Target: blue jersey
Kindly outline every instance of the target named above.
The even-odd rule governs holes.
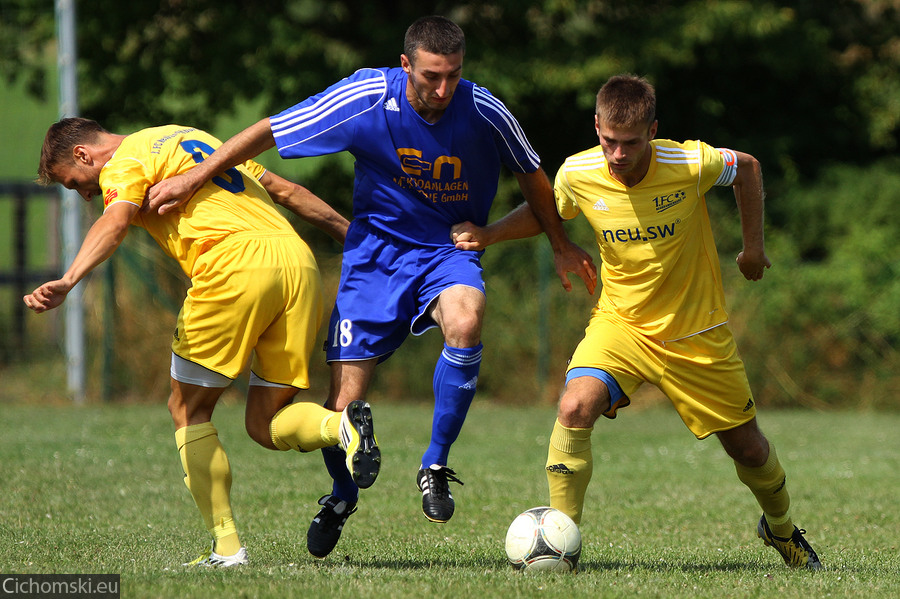
[[[439,122],[432,124],[419,117],[406,98],[407,75],[401,68],[363,69],[289,109],[269,119],[280,156],[284,158],[298,158],[347,151],[356,157],[353,217],[408,243],[429,246],[450,246],[450,226],[463,220],[484,226],[497,189],[501,163],[515,172],[526,173],[537,171],[541,162],[512,113],[485,89],[462,79]]]

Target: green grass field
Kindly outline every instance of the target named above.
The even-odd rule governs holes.
[[[362,493],[359,512],[350,519],[336,551],[323,562],[310,557],[305,548],[305,533],[317,499],[330,488],[318,454],[272,453],[253,444],[242,430],[242,406],[233,401],[218,408],[215,420],[234,470],[233,500],[238,525],[251,556],[251,566],[225,571],[186,569],[179,565],[199,554],[209,542],[184,485],[168,414],[163,405],[87,406],[0,405],[0,482],[0,573],[119,573],[124,597],[563,597],[888,597],[900,595],[900,518],[897,513],[900,461],[897,442],[900,414],[769,412],[759,418],[788,469],[796,519],[826,565],[826,572],[789,571],[774,550],[764,547],[754,533],[759,510],[715,440],[696,441],[669,408],[629,408],[614,422],[600,421],[594,435],[595,470],[582,530],[585,547],[578,575],[530,575],[513,572],[506,564],[503,543],[506,527],[519,511],[548,502],[543,467],[554,410],[550,407],[509,408],[477,402],[450,459],[466,486],[453,488],[458,511],[448,525],[429,524],[422,515],[414,477],[430,428],[430,406],[419,404],[377,404],[372,408],[385,462],[376,485]]]

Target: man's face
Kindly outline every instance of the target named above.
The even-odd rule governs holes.
[[[87,166],[73,162],[73,163],[63,166],[59,166],[53,171],[54,179],[68,189],[74,190],[84,199],[89,202],[93,197],[101,194],[101,189],[99,183],[99,170],[91,166]]]
[[[406,55],[401,55],[401,66],[408,73],[407,97],[415,110],[420,113],[439,113],[444,111],[449,104],[460,80],[463,60],[463,53],[458,53],[447,55],[435,54],[420,50],[416,50],[413,64]]]
[[[599,118],[595,117],[595,127],[611,174],[618,179],[639,180],[646,174],[650,158],[650,141],[654,138],[657,128],[656,120],[648,127],[643,124],[628,127],[612,126],[600,122]]]

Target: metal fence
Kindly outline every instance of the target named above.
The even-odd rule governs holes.
[[[0,254],[9,258],[0,261],[0,289],[10,289],[11,293],[1,295],[11,304],[0,312],[0,319],[8,321],[2,323],[2,330],[8,331],[0,341],[0,362],[8,362],[25,348],[28,338],[26,327],[26,308],[21,298],[39,284],[59,277],[60,242],[56,229],[48,224],[58,222],[61,199],[55,187],[45,187],[29,182],[0,182],[0,202],[11,203],[9,222],[0,224],[0,240],[7,246]],[[46,215],[47,226],[37,240],[30,239],[40,227],[29,226],[29,214],[36,202],[47,202],[46,206],[41,207],[40,213]],[[49,263],[33,264],[33,253],[29,249],[29,243],[45,243]]]

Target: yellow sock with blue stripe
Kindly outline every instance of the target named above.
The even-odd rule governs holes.
[[[338,444],[341,413],[329,410],[319,405],[307,402],[298,402],[287,406],[278,412],[273,418],[270,425],[271,438],[275,446],[282,451],[295,450],[303,452],[311,451]]]
[[[793,534],[794,525],[789,515],[790,499],[786,484],[786,475],[778,459],[774,446],[769,442],[769,455],[765,464],[756,468],[749,468],[735,462],[738,477],[753,493],[762,509],[770,529],[777,537],[788,538]]]
[[[557,420],[551,435],[546,466],[550,497],[550,505],[571,517],[578,525],[581,521],[586,491],[592,476],[593,465],[591,445],[591,435],[594,428],[567,428]]]
[[[215,550],[219,555],[228,556],[233,555],[239,551],[241,546],[233,519],[230,498],[232,479],[228,458],[218,438],[216,429],[211,422],[179,428],[175,433],[176,441],[185,475],[184,481],[200,511],[207,529],[215,538]]]

